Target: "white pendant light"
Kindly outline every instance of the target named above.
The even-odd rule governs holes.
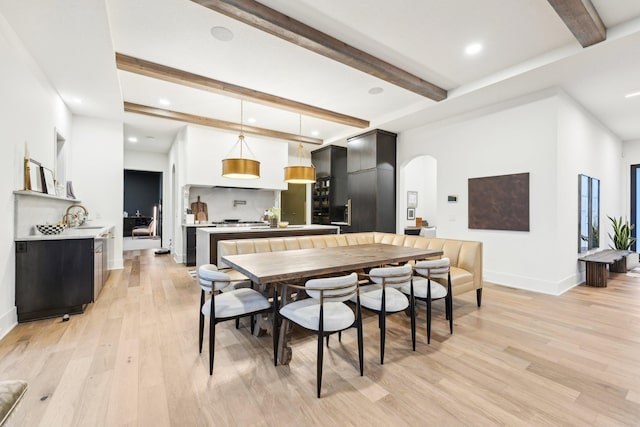
[[[306,166],[301,165],[302,161],[303,147],[301,140],[302,140],[301,125],[301,115],[300,113],[299,124],[299,144],[297,150],[299,166],[288,166],[284,168],[285,176],[285,183],[301,184],[314,183],[316,180],[316,173],[314,165]]]
[[[232,152],[239,144],[240,158],[226,158],[222,160],[222,176],[229,178],[240,179],[255,179],[260,178],[260,162],[253,159],[243,157],[243,147],[246,143],[243,133],[243,102],[241,99],[241,109],[240,134],[236,143],[231,150]],[[247,146],[247,150],[253,155],[248,145]]]

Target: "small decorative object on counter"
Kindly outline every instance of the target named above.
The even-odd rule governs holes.
[[[36,229],[41,233],[45,235],[53,235],[60,234],[66,227],[66,225],[62,223],[57,223],[59,224],[52,224],[36,225]]]
[[[277,228],[278,226],[279,219],[280,215],[280,209],[276,207],[272,207],[272,208],[268,210],[268,212],[269,224],[271,228]]]

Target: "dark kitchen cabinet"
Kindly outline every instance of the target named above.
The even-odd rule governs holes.
[[[312,158],[312,162],[316,169],[316,183],[312,184],[312,223],[328,225],[334,222],[343,222],[345,219],[345,211],[347,200],[347,174],[346,170],[347,158],[347,149],[344,147],[329,145],[311,152]]]
[[[58,240],[16,241],[16,248],[16,288],[15,293],[18,321],[21,322],[83,312],[85,305],[91,302],[94,296],[94,263],[97,257],[94,251],[94,239],[62,239]]]
[[[351,225],[345,228],[344,232],[361,232],[370,231],[395,232],[396,226],[396,192],[395,172],[396,160],[396,134],[380,130],[375,130],[349,139],[347,148],[348,170],[348,198],[351,202]]]
[[[197,227],[186,227],[186,259],[185,266],[196,266],[196,237]]]

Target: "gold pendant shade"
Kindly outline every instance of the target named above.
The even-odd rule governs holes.
[[[222,160],[222,176],[230,178],[243,179],[256,179],[260,177],[260,162],[251,159],[243,158],[228,158]]]
[[[315,167],[311,166],[288,166],[284,168],[285,172],[285,182],[296,184],[300,184],[313,183],[316,181],[316,174]]]
[[[316,171],[314,165],[307,166],[300,165],[296,166],[288,166],[284,168],[285,175],[284,182],[295,184],[301,184],[314,183],[316,180]],[[302,159],[303,147],[300,141],[297,150],[299,163],[302,163]],[[299,134],[301,139],[301,116],[300,114],[299,129]]]
[[[240,154],[240,158],[226,158],[222,160],[222,176],[224,177],[238,179],[256,179],[260,178],[260,162],[252,159],[243,157],[243,148],[246,144],[244,135],[243,134],[243,102],[241,99],[241,109],[240,132],[236,145],[239,145]],[[251,152],[251,151],[247,145],[247,149]]]

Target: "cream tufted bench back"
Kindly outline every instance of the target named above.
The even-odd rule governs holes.
[[[456,295],[476,289],[478,294],[478,302],[480,302],[480,291],[482,287],[482,242],[404,235],[390,233],[370,232],[361,233],[339,234],[289,237],[233,240],[218,241],[218,266],[226,266],[220,257],[228,255],[269,252],[303,249],[379,243],[401,246],[442,250],[445,257],[449,258],[451,262],[452,293]]]

